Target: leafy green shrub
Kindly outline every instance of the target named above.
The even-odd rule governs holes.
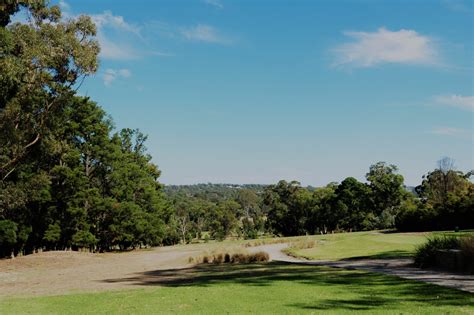
[[[416,266],[423,268],[434,266],[436,258],[436,251],[439,250],[455,249],[459,249],[461,245],[461,241],[458,237],[450,236],[434,236],[436,237],[429,238],[427,242],[419,246],[416,251],[414,258],[414,262]]]

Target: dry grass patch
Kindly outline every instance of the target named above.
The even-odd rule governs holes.
[[[206,253],[200,256],[194,257],[189,257],[189,263],[204,264],[239,264],[254,263],[269,262],[269,255],[265,252],[261,251],[253,253],[248,252],[245,248],[234,248],[232,249],[217,249],[209,253]]]

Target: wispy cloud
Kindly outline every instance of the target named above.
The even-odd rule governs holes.
[[[204,0],[205,3],[209,5],[213,6],[219,9],[223,9],[224,7],[220,0]]]
[[[472,1],[468,0],[466,1],[460,0],[442,0],[442,3],[450,10],[456,12],[461,12],[468,13],[472,12],[473,8],[472,7]]]
[[[117,43],[109,39],[104,35],[99,33],[97,37],[99,41],[101,49],[100,53],[100,57],[105,59],[118,60],[131,60],[136,59],[139,57],[138,53],[131,48],[126,47],[124,43]]]
[[[121,69],[117,70],[108,68],[110,69],[106,69],[106,70],[103,75],[103,79],[104,85],[109,86],[111,86],[114,81],[119,78],[127,78],[131,76],[131,74],[130,70],[126,69]]]
[[[340,45],[333,50],[336,55],[335,65],[338,66],[370,67],[386,63],[410,64],[433,65],[439,64],[438,55],[433,39],[427,36],[422,35],[413,30],[408,30],[402,29],[398,31],[391,31],[383,27],[374,32],[367,32],[345,31],[344,35],[354,40]]]
[[[122,60],[130,60],[139,58],[141,55],[137,45],[131,45],[130,42],[136,43],[137,41],[141,39],[140,30],[138,26],[126,22],[122,16],[114,15],[109,11],[105,11],[101,14],[93,14],[91,17],[97,27],[98,33],[97,37],[101,46],[101,50],[100,57],[105,59]]]
[[[108,27],[113,29],[127,32],[137,34],[135,35],[140,35],[140,28],[137,26],[126,22],[122,16],[113,15],[111,11],[105,11],[101,14],[95,14],[91,15],[91,17],[98,29],[102,29]]]
[[[469,111],[474,111],[474,96],[465,96],[453,94],[454,95],[441,95],[437,96],[434,98],[437,103],[444,105],[461,109]]]
[[[457,128],[447,127],[440,127],[433,129],[430,133],[439,135],[454,136],[462,136],[467,134],[469,132],[466,130]]]
[[[66,1],[60,0],[59,3],[59,7],[60,7],[62,11],[68,11],[70,10],[70,6]]]
[[[203,24],[199,24],[192,27],[182,29],[181,34],[187,39],[193,41],[206,42],[210,43],[227,44],[231,43],[231,40],[224,38],[214,27],[207,25]]]

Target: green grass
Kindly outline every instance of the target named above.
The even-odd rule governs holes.
[[[315,247],[306,249],[289,249],[289,253],[293,255],[309,259],[326,260],[334,260],[364,257],[380,258],[403,257],[409,256],[413,254],[417,246],[421,244],[426,240],[426,236],[422,234],[402,233],[354,232],[356,233],[345,233],[315,236],[317,243]]]
[[[305,249],[299,249],[291,248],[286,251],[293,256],[316,260],[331,260],[350,259],[366,257],[375,258],[382,258],[405,257],[411,256],[414,254],[416,247],[424,243],[429,235],[455,235],[459,236],[473,233],[468,231],[460,232],[404,233],[387,233],[371,231],[367,232],[362,232],[346,233],[311,236],[309,238],[317,240],[316,247]]]
[[[320,267],[279,263],[222,266],[203,266],[182,270],[155,271],[147,274],[147,278],[117,279],[112,281],[129,281],[149,285],[150,289],[141,289],[122,291],[112,291],[100,293],[26,298],[4,298],[0,300],[0,314],[106,314],[114,313],[129,314],[168,313],[172,312],[187,313],[248,313],[283,314],[296,313],[347,314],[351,313],[378,314],[474,314],[474,295],[465,292],[379,274],[356,271],[349,271]]]

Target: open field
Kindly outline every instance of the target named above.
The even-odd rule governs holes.
[[[226,241],[221,243],[198,244],[149,249],[120,253],[95,254],[72,252],[48,252],[17,258],[13,260],[0,260],[0,314],[29,314],[108,313],[167,313],[171,312],[194,313],[243,313],[247,312],[272,313],[348,313],[395,314],[406,313],[429,314],[474,314],[474,295],[456,290],[382,274],[351,270],[278,262],[243,265],[191,265],[189,258],[216,252],[244,250],[249,241]],[[316,240],[314,248],[297,250],[310,252],[322,259],[341,259],[359,256],[385,257],[398,255],[407,256],[416,245],[424,241],[429,233],[398,233],[362,232],[355,233],[280,239],[257,240],[254,244],[286,242],[293,243],[310,238]]]
[[[28,298],[3,299],[0,303],[1,313],[61,314],[78,313],[165,313],[169,312],[192,313],[302,313],[341,314],[357,312],[373,314],[395,314],[406,313],[429,314],[472,314],[474,310],[474,296],[468,293],[436,286],[373,273],[340,270],[331,268],[296,265],[275,262],[261,265],[206,266],[184,269],[175,269],[146,272],[132,276],[109,280],[120,283],[128,283],[150,287],[144,289],[109,292]]]

